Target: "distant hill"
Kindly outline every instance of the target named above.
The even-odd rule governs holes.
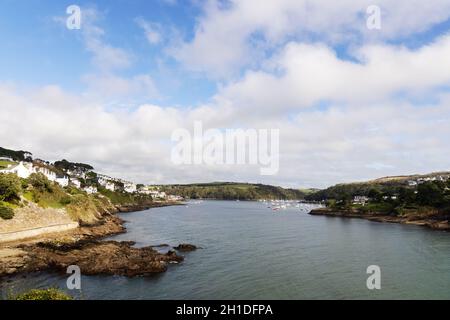
[[[288,189],[276,186],[256,184],[229,182],[213,182],[213,183],[166,185],[159,186],[161,191],[193,199],[206,199],[229,200],[248,200],[271,199],[283,199],[287,200],[304,199],[305,195],[305,192],[298,189]]]
[[[413,189],[419,182],[428,181],[447,181],[450,177],[450,172],[434,172],[436,173],[410,175],[404,176],[396,176],[384,177],[364,182],[360,182],[341,184],[336,185],[307,195],[305,199],[310,200],[318,201],[330,199],[340,199],[358,196],[369,196],[369,193],[374,190],[387,194],[393,195],[399,193],[406,188]]]

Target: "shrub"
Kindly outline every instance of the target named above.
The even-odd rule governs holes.
[[[72,300],[73,298],[65,293],[59,290],[54,288],[49,288],[51,289],[44,289],[42,290],[34,289],[27,292],[11,298],[13,300]]]
[[[14,211],[13,209],[8,207],[1,204],[0,205],[0,218],[5,219],[3,220],[8,220],[13,218],[14,216]]]
[[[47,178],[44,174],[40,173],[32,173],[28,179],[28,183],[30,184],[36,189],[43,192],[52,192],[53,190],[51,182]]]
[[[10,202],[20,200],[20,196],[22,191],[22,186],[20,178],[14,174],[0,174],[0,201],[5,201]]]

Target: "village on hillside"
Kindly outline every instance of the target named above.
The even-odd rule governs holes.
[[[149,186],[138,184],[118,178],[114,178],[106,175],[94,172],[94,168],[89,165],[78,163],[72,163],[66,160],[58,161],[54,163],[39,159],[33,159],[31,153],[27,152],[22,152],[17,157],[14,153],[13,156],[4,156],[0,155],[0,173],[8,174],[9,173],[15,174],[19,177],[25,179],[34,173],[41,173],[50,181],[57,183],[62,187],[72,186],[84,191],[89,194],[93,194],[97,193],[100,187],[113,192],[122,192],[132,194],[142,194],[151,196],[154,200],[165,201],[180,201],[184,199],[180,196],[167,194],[155,186]]]

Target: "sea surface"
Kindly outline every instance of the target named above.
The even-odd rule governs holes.
[[[115,240],[134,240],[137,246],[167,244],[174,246],[183,243],[190,243],[202,247],[197,251],[183,254],[186,261],[177,265],[171,265],[166,273],[148,277],[129,278],[118,276],[81,276],[81,291],[69,291],[65,289],[67,276],[54,273],[38,273],[1,280],[0,289],[3,297],[32,288],[58,287],[79,298],[86,299],[429,299],[450,299],[450,233],[431,230],[416,226],[371,222],[366,220],[313,216],[308,215],[311,205],[302,204],[275,211],[263,202],[205,201],[188,203],[188,205],[156,208],[141,212],[123,214],[128,232],[111,238]],[[381,289],[369,290],[366,284],[368,276],[367,269],[371,265],[379,266],[381,271]]]

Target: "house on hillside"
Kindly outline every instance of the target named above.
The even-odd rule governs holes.
[[[76,188],[81,189],[81,181],[76,178],[72,178],[71,176],[70,181],[70,183],[76,187]]]
[[[57,179],[57,175],[55,171],[48,165],[39,161],[35,161],[37,162],[33,162],[33,166],[32,166],[34,173],[40,173],[46,176],[49,181],[55,182]]]
[[[137,192],[137,185],[131,182],[123,182],[124,186],[124,191],[128,193],[133,193]]]
[[[183,197],[176,195],[168,195],[167,198],[167,200],[172,201],[180,201],[184,200]]]
[[[417,186],[418,185],[417,181],[411,180],[409,180],[408,183],[409,186]]]
[[[97,187],[93,186],[90,186],[83,188],[84,191],[89,194],[93,194],[98,192]]]
[[[23,162],[19,162],[21,163],[11,165],[9,166],[5,169],[0,170],[0,173],[7,173],[5,174],[11,173],[15,174],[21,178],[25,179],[29,177],[34,172],[32,164]]]
[[[69,177],[66,175],[57,175],[56,182],[62,187],[67,187],[69,184]]]
[[[157,190],[149,190],[147,194],[152,195],[150,196],[154,199],[165,199],[167,196],[165,192],[161,192]]]
[[[355,196],[353,200],[353,204],[364,205],[370,200],[368,197],[364,196]]]

